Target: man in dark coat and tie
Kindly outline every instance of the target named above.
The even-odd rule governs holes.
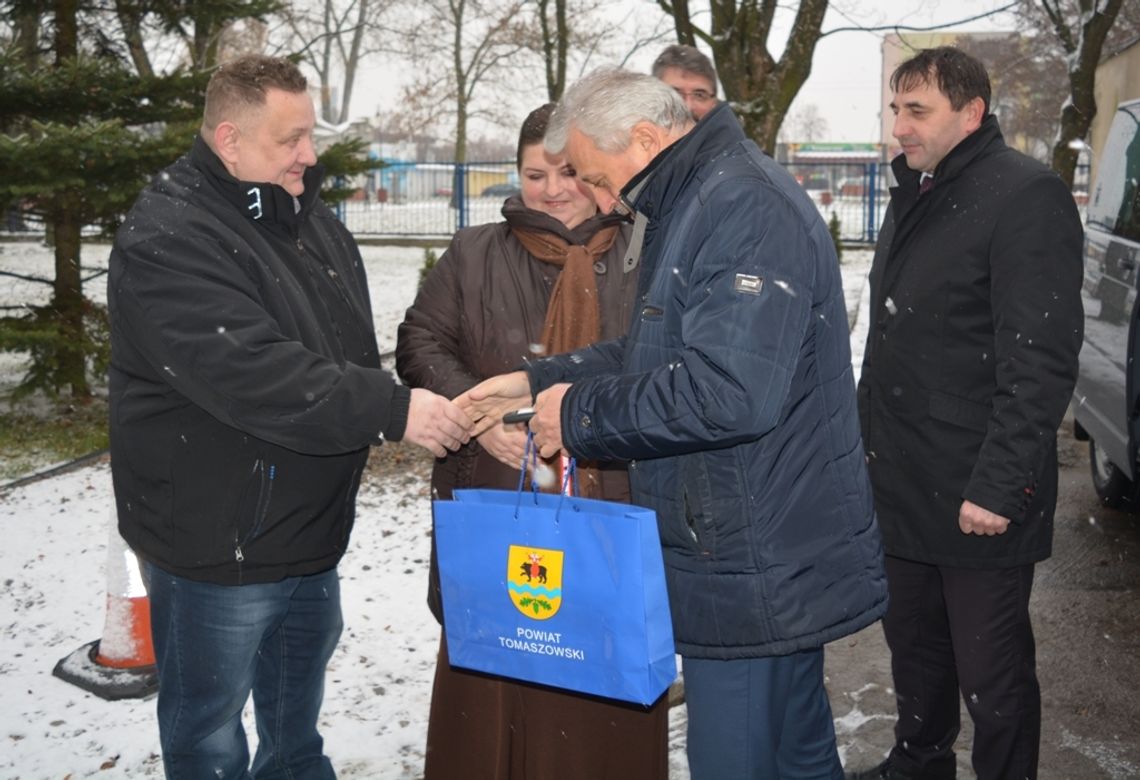
[[[1006,146],[990,106],[990,84],[984,65],[955,48],[947,47],[921,51],[892,74],[894,133],[904,151],[891,163],[897,178],[871,270],[871,322],[859,386],[859,409],[876,509],[885,544],[890,602],[884,621],[898,703],[897,741],[885,763],[856,778],[954,778],[960,692],[974,722],[973,765],[979,780],[1036,777],[1040,732],[1040,694],[1035,672],[1035,647],[1028,607],[1035,563],[1050,556],[1057,489],[1056,433],[1074,388],[1083,323],[1080,295],[1082,226],[1071,193],[1055,172]]]

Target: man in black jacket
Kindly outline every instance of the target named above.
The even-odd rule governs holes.
[[[157,706],[164,765],[169,778],[335,777],[316,726],[326,667],[342,628],[336,566],[349,540],[360,477],[371,445],[403,438],[441,455],[467,441],[470,422],[454,404],[425,390],[401,387],[380,366],[363,263],[351,236],[318,198],[321,176],[311,137],[315,118],[305,79],[288,60],[251,55],[222,66],[209,82],[202,130],[191,151],[156,177],[140,196],[117,235],[111,257],[108,293],[112,332],[110,387],[112,469],[120,533],[142,560],[148,586],[160,687]],[[240,714],[252,690],[259,740],[251,768]]]
[[[904,152],[892,162],[897,180],[871,268],[871,322],[859,387],[860,416],[877,512],[886,550],[890,603],[884,621],[897,697],[896,743],[885,763],[857,777],[954,778],[956,765],[953,748],[959,729],[959,690],[974,722],[973,766],[979,779],[1035,778],[1040,734],[1040,694],[1035,672],[1035,648],[1028,607],[1035,563],[1050,556],[1057,487],[1056,433],[1073,390],[1083,323],[1080,299],[1082,227],[1070,192],[1051,170],[1006,146],[989,106],[990,88],[984,65],[959,50],[947,47],[922,51],[892,74],[894,133]]]

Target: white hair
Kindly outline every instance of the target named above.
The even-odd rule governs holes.
[[[544,140],[545,149],[552,154],[563,154],[571,128],[578,130],[602,152],[612,154],[625,150],[631,142],[631,130],[639,121],[647,121],[666,130],[683,127],[693,119],[681,96],[670,86],[650,75],[615,68],[597,70],[578,81],[565,92],[551,117]]]

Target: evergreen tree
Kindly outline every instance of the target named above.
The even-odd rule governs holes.
[[[66,392],[78,400],[91,396],[90,373],[103,371],[107,356],[105,313],[84,297],[80,237],[85,225],[112,231],[150,175],[174,159],[186,149],[201,111],[200,98],[207,72],[187,66],[160,77],[147,67],[143,74],[121,50],[132,46],[127,32],[114,39],[109,31],[123,28],[124,20],[134,18],[138,35],[146,19],[141,8],[122,1],[118,17],[95,6],[80,6],[77,0],[11,0],[0,7],[14,30],[0,60],[0,167],[6,174],[0,181],[0,209],[15,206],[43,221],[53,241],[55,258],[51,302],[22,316],[0,320],[0,349],[30,352],[32,365],[20,387],[21,392],[43,389],[54,395]],[[243,6],[231,5],[234,14],[244,13]]]
[[[0,213],[14,207],[41,220],[54,243],[54,277],[37,279],[54,288],[49,305],[31,308],[25,316],[0,318],[0,349],[30,353],[32,365],[17,392],[44,391],[84,399],[91,396],[90,378],[104,371],[108,354],[105,312],[83,296],[84,275],[81,260],[81,230],[91,226],[111,235],[149,178],[187,151],[200,122],[204,89],[229,28],[237,20],[261,17],[275,9],[277,0],[127,0],[79,5],[78,0],[0,0],[0,18],[9,24],[0,30],[0,45]],[[325,152],[332,176],[355,173],[368,167],[357,158],[361,145],[341,144]],[[182,66],[163,74],[152,66],[147,45],[169,52],[172,44],[183,49]]]
[[[56,394],[68,389],[74,398],[89,396],[88,370],[102,371],[106,356],[105,314],[84,297],[79,235],[84,226],[96,225],[112,231],[150,174],[183,151],[192,131],[192,118],[199,109],[185,96],[200,88],[200,78],[182,71],[164,79],[134,77],[119,62],[72,53],[58,54],[54,68],[32,67],[4,61],[0,92],[0,168],[7,173],[0,182],[0,205],[18,204],[24,212],[39,217],[50,228],[54,243],[55,264],[51,302],[19,318],[7,318],[0,326],[0,347],[31,352],[32,366],[21,387],[24,392],[42,388]]]

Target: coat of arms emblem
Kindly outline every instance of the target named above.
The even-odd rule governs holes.
[[[507,586],[511,600],[519,611],[530,618],[538,620],[548,619],[558,612],[562,599],[563,551],[514,545],[510,545],[507,566]]]

